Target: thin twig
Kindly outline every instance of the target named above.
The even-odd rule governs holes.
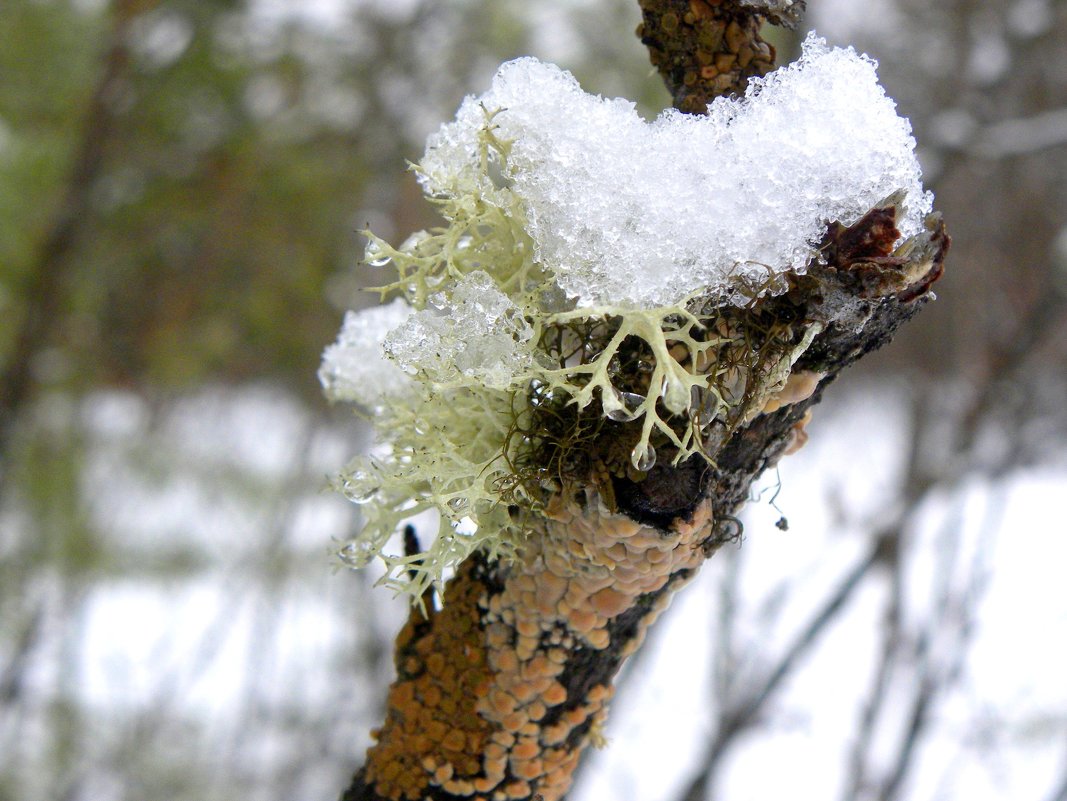
[[[1048,797],[1048,801],[1067,801],[1067,767],[1065,767],[1058,785]]]
[[[683,797],[683,801],[702,801],[711,787],[719,761],[736,738],[755,723],[767,703],[796,665],[811,649],[819,637],[837,618],[869,572],[885,559],[886,541],[880,537],[868,554],[847,573],[838,586],[785,651],[775,667],[764,679],[757,689],[751,692],[746,699],[735,705],[721,716],[716,735],[703,762],[703,769],[692,781]]]

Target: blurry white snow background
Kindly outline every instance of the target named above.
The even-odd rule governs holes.
[[[780,463],[780,492],[773,471],[762,482],[762,499],[751,502],[743,515],[746,532],[741,544],[715,554],[692,585],[682,590],[649,641],[654,651],[620,691],[608,725],[609,748],[594,754],[573,801],[672,801],[678,798],[715,733],[711,727],[723,696],[734,697],[758,681],[869,546],[868,533],[897,496],[906,420],[891,413],[908,407],[903,397],[871,385],[832,395],[816,409],[809,444]],[[976,479],[930,502],[920,512],[920,530],[904,554],[910,619],[917,624],[939,612],[936,594],[946,546],[960,548],[953,558],[987,583],[975,602],[974,638],[964,654],[960,678],[934,706],[928,731],[901,799],[1053,800],[1055,782],[1061,781],[1067,728],[1067,601],[1061,569],[1067,554],[1067,538],[1048,505],[1067,483],[1063,467],[1017,471],[996,484]],[[754,727],[741,736],[725,756],[711,797],[742,801],[790,797],[829,799],[867,798],[845,794],[845,775],[867,692],[878,664],[889,580],[876,571],[793,670]],[[886,707],[902,715],[912,686],[890,687]],[[729,632],[723,632],[724,599],[733,606]],[[891,736],[883,747],[888,762],[898,742]],[[715,651],[726,639],[732,644],[730,654]],[[884,727],[897,737],[905,722]],[[774,527],[784,512],[789,531]]]

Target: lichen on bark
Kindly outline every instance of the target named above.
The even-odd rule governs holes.
[[[605,388],[590,393],[589,403],[535,403],[524,424],[539,433],[515,473],[535,480],[524,495],[536,504],[504,509],[523,534],[504,560],[478,550],[463,563],[444,591],[442,608],[415,609],[396,643],[397,678],[388,695],[386,719],[343,801],[533,801],[559,801],[567,791],[584,748],[600,739],[616,672],[677,589],[690,580],[704,560],[740,534],[736,518],[754,480],[801,440],[811,408],[842,369],[878,346],[930,299],[930,286],[940,277],[949,241],[939,216],[928,217],[925,231],[897,245],[901,197],[891,197],[850,226],[831,224],[804,274],[790,275],[778,293],[756,296],[751,303],[688,308],[708,331],[698,342],[715,341],[716,389],[733,397],[707,421],[698,421],[702,448],[686,453],[668,436],[647,440],[655,458],[638,470],[629,458],[646,418],[605,414]],[[642,36],[681,110],[702,111],[711,97],[743,90],[746,80],[770,70],[774,53],[758,36],[764,18],[787,23],[800,4],[643,0]],[[650,348],[646,337],[617,335],[625,323],[606,315],[597,341],[617,343],[612,386],[640,380],[666,358],[699,374],[701,347]],[[687,401],[678,428],[702,407]],[[674,420],[661,399],[661,417]]]

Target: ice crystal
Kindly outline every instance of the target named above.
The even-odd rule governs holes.
[[[458,281],[449,299],[440,301],[441,309],[427,308],[414,314],[386,337],[384,348],[386,354],[404,369],[421,372],[436,382],[444,384],[476,380],[493,389],[506,389],[514,378],[530,367],[530,356],[521,347],[530,340],[530,328],[511,299],[498,289],[490,276],[483,271],[475,271]]]

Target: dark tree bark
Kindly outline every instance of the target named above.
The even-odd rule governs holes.
[[[666,458],[641,477],[591,475],[586,485],[561,491],[530,524],[529,542],[518,561],[498,562],[479,556],[467,561],[448,585],[441,610],[425,616],[415,609],[396,642],[397,679],[389,691],[386,719],[343,801],[559,800],[566,792],[584,748],[599,737],[618,666],[635,650],[673,592],[685,584],[708,556],[741,533],[736,517],[754,480],[791,448],[802,444],[808,413],[840,371],[889,340],[897,328],[927,303],[929,288],[940,275],[949,240],[936,217],[906,258],[893,255],[897,208],[891,200],[850,227],[831,225],[817,259],[782,293],[745,307],[715,310],[728,328],[786,327],[791,345],[808,336],[811,342],[791,371],[806,388],[761,406],[763,411],[720,432],[709,461],[697,456],[674,467]],[[638,32],[682,111],[701,111],[716,95],[740,91],[750,76],[764,74],[773,64],[773,49],[758,37],[763,18],[786,23],[801,4],[783,1],[760,4],[690,0],[641,0],[645,20]],[[590,450],[612,447],[604,438],[590,440]],[[752,380],[773,383],[773,376],[756,373]]]

